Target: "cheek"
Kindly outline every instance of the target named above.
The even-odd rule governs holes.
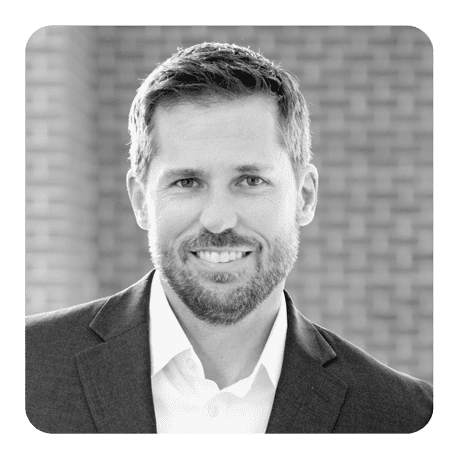
[[[154,204],[149,211],[151,232],[155,234],[157,238],[163,241],[171,240],[183,233],[185,229],[190,228],[194,213],[193,206],[188,203],[180,203],[173,201],[169,201],[165,202],[157,201],[155,206]]]
[[[291,227],[295,221],[296,215],[296,208],[297,204],[293,194],[284,194],[282,195],[267,197],[263,200],[258,200],[251,204],[246,204],[242,209],[242,214],[244,217],[244,221],[247,225],[268,238],[285,233],[287,228]]]

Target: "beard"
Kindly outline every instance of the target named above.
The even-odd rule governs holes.
[[[262,254],[262,247],[256,239],[240,236],[230,229],[216,235],[203,228],[197,236],[184,239],[179,246],[178,252],[168,243],[159,244],[153,232],[149,231],[149,246],[152,262],[162,277],[194,315],[199,319],[214,325],[232,325],[239,322],[253,311],[271,294],[275,287],[285,280],[295,264],[298,256],[300,227],[296,222],[284,235],[273,239],[267,254]],[[245,267],[242,271],[216,272],[191,270],[186,263],[188,257],[195,257],[190,252],[199,247],[223,247],[230,248],[239,246],[255,248],[251,255],[255,256],[251,269]],[[245,282],[236,284],[234,288],[225,285],[236,281],[244,276],[249,269],[254,272]],[[206,287],[199,276],[214,283],[213,287]]]

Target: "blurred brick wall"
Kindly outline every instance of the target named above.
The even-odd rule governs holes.
[[[409,27],[137,27],[62,28],[50,27],[35,32],[27,47],[27,313],[60,308],[116,292],[134,282],[150,269],[146,234],[136,226],[125,187],[129,138],[126,126],[129,108],[140,80],[178,48],[204,41],[231,42],[252,47],[297,75],[312,113],[314,163],[320,172],[318,211],[313,223],[302,230],[302,244],[299,259],[286,284],[299,309],[312,320],[344,336],[390,366],[432,382],[432,46],[425,33]]]
[[[26,50],[26,288],[27,314],[60,308],[99,294],[98,267],[98,218],[97,214],[98,192],[98,158],[95,152],[95,125],[96,107],[94,84],[96,79],[94,53],[96,30],[60,27],[51,27],[38,30],[29,41]]]

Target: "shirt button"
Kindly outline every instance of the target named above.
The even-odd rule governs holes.
[[[214,405],[211,405],[208,411],[210,416],[212,417],[216,417],[218,415],[219,411],[218,407]]]

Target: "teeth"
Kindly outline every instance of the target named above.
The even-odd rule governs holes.
[[[219,253],[214,251],[210,252],[211,251],[200,251],[197,253],[200,258],[213,263],[226,263],[237,259],[241,259],[243,255],[243,252],[239,251],[223,252]]]

